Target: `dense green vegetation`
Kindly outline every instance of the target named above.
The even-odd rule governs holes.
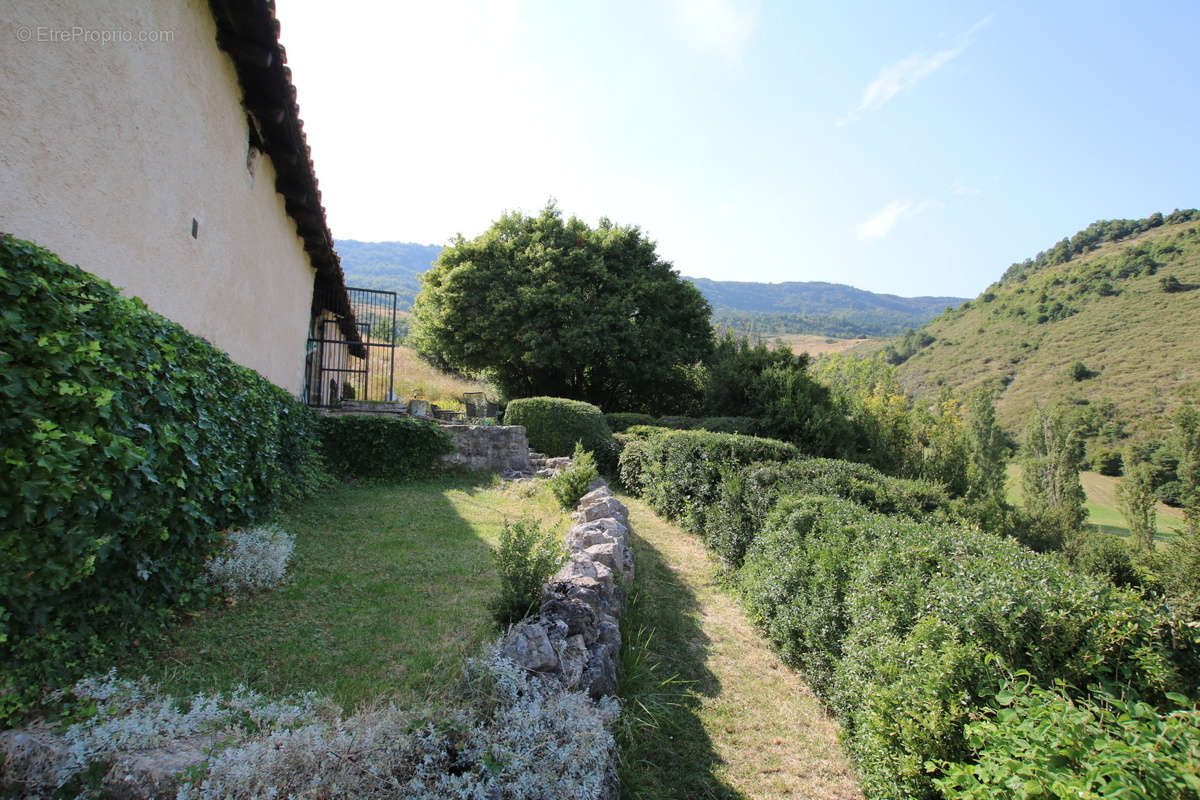
[[[848,338],[893,336],[925,323],[946,309],[958,306],[965,298],[945,297],[903,297],[869,292],[845,285],[821,282],[761,283],[691,279],[714,308],[713,323],[716,328],[755,340],[775,334],[815,334]]]
[[[593,405],[581,401],[550,397],[526,397],[511,401],[505,409],[504,424],[525,426],[530,448],[553,457],[570,456],[578,444],[595,456],[602,467],[607,467],[613,455],[612,433],[600,409]]]
[[[835,462],[796,462],[784,445],[733,436],[635,428],[623,435],[622,479],[660,513],[677,520],[719,552],[756,618],[787,660],[798,667],[841,719],[863,786],[869,797],[937,797],[936,778],[958,774],[951,765],[982,763],[1003,755],[964,730],[970,721],[1006,706],[1005,680],[1023,670],[1040,686],[1103,684],[1127,702],[1144,704],[1146,731],[1173,724],[1172,707],[1193,702],[1175,691],[1194,691],[1193,654],[1177,640],[1174,618],[1156,603],[1073,570],[1062,556],[1037,554],[1012,539],[974,528],[974,519],[932,486],[889,479],[862,466]],[[1133,737],[1126,744],[1131,754],[1144,759],[1154,753],[1154,742]],[[1068,690],[1081,703],[1103,702],[1104,695],[1082,688]],[[1073,774],[1070,763],[1050,763],[1046,769],[1067,779]],[[1196,746],[1185,725],[1182,753]],[[1079,737],[1071,746],[1087,748],[1090,739]]]
[[[545,531],[534,520],[520,519],[513,522],[505,521],[494,556],[495,565],[500,578],[500,591],[489,604],[494,619],[501,627],[517,623],[534,611],[540,602],[543,585],[562,564],[565,559],[565,551],[560,538],[551,531]]]
[[[0,681],[0,721],[19,711],[49,688],[70,682],[137,637],[157,629],[178,609],[196,604],[204,561],[221,542],[220,530],[272,515],[283,503],[310,492],[324,481],[313,413],[285,392],[249,369],[234,364],[224,353],[91,275],[32,244],[5,236],[0,242],[0,446],[5,467],[0,472]]]
[[[565,510],[574,510],[579,502],[600,477],[594,455],[577,442],[571,457],[571,465],[550,479],[551,489],[556,498]]]
[[[972,749],[982,754],[977,763],[961,762],[947,766],[947,775],[935,782],[947,800],[966,800],[1007,795],[1017,786],[1021,797],[1037,800],[1070,797],[1120,797],[1145,799],[1195,796],[1200,789],[1200,713],[1178,694],[1171,699],[1182,707],[1165,715],[1147,703],[1125,700],[1104,690],[1079,698],[1062,687],[1040,688],[1023,672],[1018,679],[1006,682],[995,695],[996,707],[965,728]],[[1145,751],[1145,742],[1154,741],[1152,758]]]
[[[786,662],[798,667],[842,722],[865,789],[872,797],[979,797],[1019,779],[1031,797],[1049,796],[1055,781],[1080,792],[1145,784],[1148,798],[1195,771],[1200,644],[1200,397],[1187,384],[1200,382],[1200,326],[1192,291],[1200,286],[1200,211],[1098,223],[1012,269],[980,297],[901,337],[876,358],[809,358],[728,335],[713,342],[706,301],[664,263],[638,229],[602,222],[594,229],[550,206],[537,217],[505,215],[483,236],[442,249],[417,301],[415,342],[432,363],[491,378],[511,398],[507,406],[505,422],[526,426],[532,448],[578,461],[552,488],[562,505],[571,507],[597,474],[585,450],[620,480],[655,510],[702,538]],[[325,480],[321,456],[341,476],[422,478],[449,441],[433,424],[346,415],[322,420],[207,344],[34,246],[5,237],[0,253],[3,297],[0,401],[6,511],[0,531],[0,649],[5,667],[0,719],[23,709],[42,689],[61,684],[200,598],[196,579],[222,528],[267,516]],[[533,523],[520,522],[499,533],[502,596],[492,609],[504,621],[524,614],[560,553]],[[833,302],[857,303],[880,326],[909,311],[902,298],[805,299],[805,285],[789,284],[762,312],[784,327],[847,319]],[[1085,463],[1122,480],[1117,493],[1129,540],[1090,530],[1079,472]],[[1185,525],[1161,546],[1154,510],[1158,497],[1185,508]],[[697,281],[710,295],[753,306],[754,285]],[[1021,466],[1021,509],[1005,496],[1005,464],[1015,453]],[[1105,746],[1101,772],[1046,753],[1083,752]],[[385,275],[386,248],[361,246],[355,256]],[[1169,768],[1145,767],[1156,736]],[[1020,447],[1008,433],[1026,421]]]
[[[829,337],[848,338],[867,338],[896,336],[928,321],[947,308],[959,303],[961,299],[954,299],[952,304],[941,305],[935,310],[924,313],[910,313],[886,310],[849,310],[826,314],[805,314],[746,311],[728,308],[714,308],[712,319],[714,327],[720,332],[729,332],[755,340],[768,340],[781,334],[810,334]]]
[[[1087,458],[1124,449],[1131,434],[1135,441],[1161,436],[1161,422],[1178,403],[1178,389],[1200,381],[1200,314],[1196,314],[1196,287],[1200,287],[1200,211],[1181,211],[1140,220],[1099,221],[1040,255],[1009,268],[1004,277],[974,300],[944,314],[892,346],[887,357],[900,365],[901,386],[928,402],[948,386],[960,392],[984,385],[997,392],[997,416],[1009,431],[1020,431],[1036,405],[1074,404],[1079,420],[1087,426]]]
[[[326,463],[331,471],[339,477],[376,478],[401,481],[430,475],[438,456],[454,451],[450,437],[432,422],[413,418],[359,414],[323,416],[320,421],[320,439]]]
[[[699,417],[669,416],[656,418],[651,415],[619,412],[604,415],[614,433],[623,431],[634,426],[643,426],[660,427],[682,430],[702,430],[721,433],[738,433],[751,435],[757,427],[759,421],[752,417],[744,416]]]
[[[504,214],[486,233],[472,240],[460,238],[440,253],[436,265],[423,276],[422,290],[415,302],[413,339],[420,354],[432,363],[488,376],[507,397],[550,395],[589,401],[614,411],[672,407],[691,385],[690,369],[712,350],[708,304],[694,287],[683,280],[655,253],[655,246],[638,228],[618,226],[603,218],[595,229],[575,217],[565,220],[558,209],[550,204],[536,218],[517,213]]]

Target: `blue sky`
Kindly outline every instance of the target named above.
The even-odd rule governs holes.
[[[641,227],[682,274],[728,280],[823,280],[903,295],[975,296],[1009,266],[1100,218],[1134,217],[1200,205],[1200,93],[1195,38],[1200,28],[1200,3],[920,3],[821,3],[652,0],[593,3],[532,0],[397,2],[278,0],[278,15],[334,237],[443,244],[456,233],[477,236],[504,210],[538,211],[552,196],[563,210],[593,224],[602,216]]]

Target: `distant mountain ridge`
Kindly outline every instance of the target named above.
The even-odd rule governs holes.
[[[966,298],[948,297],[904,297],[870,292],[846,285],[826,282],[798,282],[764,283],[715,280],[683,276],[699,288],[714,310],[713,321],[716,326],[751,335],[806,333],[846,337],[895,335],[924,324],[948,308],[962,303]],[[396,242],[367,242],[338,239],[335,244],[349,286],[397,291],[400,308],[408,310],[420,288],[419,277],[441,253],[441,246]]]
[[[823,282],[795,282],[765,283],[715,280],[689,277],[710,302],[714,309],[809,315],[835,314],[850,311],[890,311],[919,316],[929,314],[929,320],[949,307],[956,306],[969,298],[953,297],[902,297],[890,294],[879,294],[842,284]]]
[[[401,242],[368,242],[347,239],[335,241],[335,249],[339,255],[348,286],[397,292],[399,308],[406,310],[411,307],[413,300],[420,289],[419,275],[427,270],[443,248],[437,245],[425,245]]]

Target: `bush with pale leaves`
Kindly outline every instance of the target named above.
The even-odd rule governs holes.
[[[136,682],[118,680],[114,674],[79,683],[70,695],[95,709],[91,717],[64,728],[42,725],[0,736],[0,786],[19,788],[24,797],[50,797],[88,775],[137,783],[137,767],[157,754],[197,748],[198,762],[178,776],[177,798],[193,800],[339,796],[361,798],[463,799],[594,798],[613,785],[614,743],[609,729],[620,710],[611,697],[594,704],[584,693],[564,691],[558,684],[528,673],[493,649],[468,664],[458,709],[415,713],[388,706],[345,716],[311,694],[275,702],[245,688],[222,696],[197,695],[184,701],[170,697],[144,679]]]
[[[223,551],[207,563],[210,582],[219,588],[232,594],[247,594],[276,586],[282,581],[294,547],[294,536],[273,524],[244,529],[233,529],[227,532]]]

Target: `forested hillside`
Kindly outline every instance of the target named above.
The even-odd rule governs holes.
[[[891,361],[900,364],[900,377],[906,388],[919,396],[934,398],[943,386],[969,388],[988,383],[1001,391],[997,401],[998,418],[1009,430],[1019,431],[1036,404],[1066,401],[1077,406],[1099,427],[1132,433],[1161,426],[1162,415],[1174,406],[1177,389],[1200,380],[1200,211],[1191,210],[1133,220],[1100,221],[1034,258],[1011,266],[1000,279],[977,298],[943,314],[918,331],[911,332],[887,351]]]
[[[363,288],[393,291],[397,293],[399,308],[408,309],[420,287],[419,275],[428,269],[442,250],[441,246],[399,242],[365,242],[353,240],[337,240],[335,244],[346,278],[347,285]]]
[[[713,324],[751,337],[778,334],[813,334],[851,338],[895,335],[924,324],[939,313],[962,302],[965,298],[945,297],[908,298],[875,293],[840,284],[820,282],[761,283],[725,281],[684,277],[697,286],[713,308]],[[442,250],[440,246],[395,242],[367,242],[339,239],[336,244],[348,285],[397,292],[400,309],[408,309],[420,287],[420,274],[427,271]]]

